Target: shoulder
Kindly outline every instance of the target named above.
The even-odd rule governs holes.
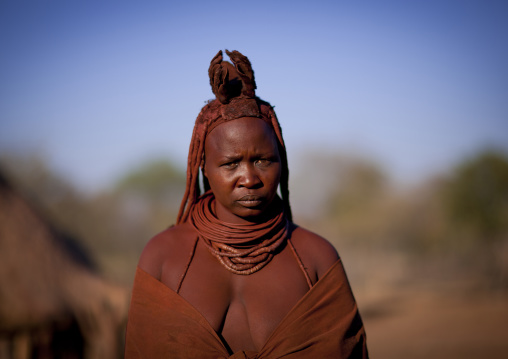
[[[334,246],[327,240],[319,235],[299,226],[295,225],[291,235],[291,239],[299,255],[307,268],[314,273],[315,273],[318,279],[322,277],[335,262],[340,258]]]
[[[189,223],[185,223],[173,226],[154,236],[146,245],[141,254],[138,265],[140,268],[155,278],[160,280],[163,267],[166,263],[171,263],[172,266],[179,267],[180,261],[184,267],[186,264],[182,262],[187,258],[197,234]]]

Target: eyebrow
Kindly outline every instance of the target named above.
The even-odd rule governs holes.
[[[243,156],[235,155],[224,155],[220,157],[221,160],[226,161],[235,161],[241,158]]]

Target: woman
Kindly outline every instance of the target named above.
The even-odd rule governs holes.
[[[249,60],[237,51],[227,52],[233,64],[223,61],[220,50],[209,67],[210,83],[216,98],[203,108],[196,121],[189,153],[186,190],[176,224],[153,238],[146,246],[141,256],[136,274],[126,336],[126,358],[158,358],[167,357],[190,358],[327,358],[367,357],[364,328],[337,252],[328,241],[292,223],[289,203],[287,158],[280,127],[272,107],[255,96],[256,83]],[[204,194],[200,197],[199,172],[203,175]],[[280,188],[281,198],[276,192]]]

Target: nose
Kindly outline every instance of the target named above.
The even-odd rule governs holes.
[[[249,164],[249,165],[242,166],[241,172],[239,174],[240,176],[237,183],[239,187],[254,188],[261,187],[259,186],[263,183],[262,182],[254,166]]]

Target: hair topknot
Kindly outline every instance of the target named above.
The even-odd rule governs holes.
[[[222,50],[220,50],[212,60],[209,69],[210,84],[213,92],[218,100],[223,104],[229,103],[232,98],[241,97],[250,98],[254,98],[256,86],[253,72],[251,64],[247,57],[237,51],[231,51],[226,50],[227,55],[229,56],[233,64],[223,60]]]
[[[208,71],[211,87],[216,99],[207,103],[200,112],[196,120],[190,145],[188,159],[186,188],[177,219],[177,223],[186,222],[192,208],[197,201],[201,192],[199,184],[199,173],[203,165],[204,153],[204,146],[207,134],[211,132],[214,128],[222,123],[243,117],[250,117],[259,118],[266,122],[273,130],[277,139],[282,168],[280,184],[281,197],[284,203],[284,208],[287,218],[291,221],[291,210],[289,204],[288,175],[287,156],[280,126],[272,106],[255,95],[256,84],[251,64],[247,57],[237,51],[226,51],[233,64],[223,60],[222,50],[220,50],[212,60]],[[207,179],[203,178],[205,192],[210,189]]]

